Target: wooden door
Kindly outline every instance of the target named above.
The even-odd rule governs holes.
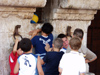
[[[96,53],[97,57],[97,58],[98,59],[93,62],[89,63],[90,67],[90,72],[96,73],[94,74],[96,75],[100,75],[100,9],[95,16],[95,17],[88,29],[87,43],[87,47],[95,53]]]

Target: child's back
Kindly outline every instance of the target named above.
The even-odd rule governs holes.
[[[47,64],[46,65],[45,75],[59,75],[58,69],[59,63],[59,62],[61,58],[64,53],[62,52],[58,52],[52,51],[54,52],[48,52],[44,58],[43,57],[43,61]]]
[[[42,64],[46,63],[46,66],[45,75],[59,75],[58,68],[59,62],[61,58],[64,53],[65,52],[59,52],[62,47],[63,43],[63,41],[59,38],[58,38],[54,40],[53,47],[53,51],[51,52],[47,52],[47,53],[44,57],[42,61]]]
[[[31,53],[27,54],[25,54],[21,55],[18,59],[18,63],[20,63],[20,66],[19,75],[35,75],[36,71],[37,57],[38,56],[36,56]]]
[[[32,45],[30,39],[24,38],[20,41],[19,46],[19,48],[24,51],[24,54],[19,57],[18,56],[17,62],[14,69],[14,73],[18,73],[19,71],[19,75],[37,75],[36,72],[37,58],[38,57],[32,54],[32,50],[31,45]]]
[[[84,72],[85,72],[85,62],[83,61],[85,61],[83,57],[83,56],[80,55],[79,52],[72,51],[69,53],[64,54],[61,60],[59,67],[63,67],[62,75],[79,75],[79,73]]]

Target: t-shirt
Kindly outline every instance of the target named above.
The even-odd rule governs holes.
[[[62,48],[61,50],[60,48],[60,52],[62,52],[66,53],[67,48],[66,50],[66,48]]]
[[[82,55],[81,56],[79,52],[71,51],[70,53],[66,53],[63,55],[61,60],[60,61],[59,67],[62,69],[62,74],[60,75],[80,75],[80,73],[85,73],[86,71],[85,60],[83,56]]]
[[[20,66],[19,73],[19,75],[38,75],[36,74],[37,70],[36,66],[37,64],[37,56],[31,53],[27,54],[24,54],[19,57],[18,58],[18,62]]]
[[[51,47],[52,47],[53,35],[52,34],[48,35],[47,37],[45,37],[41,35],[40,37],[40,35],[33,37],[31,41],[33,46],[34,48],[35,46],[35,54],[39,55],[41,57],[45,55],[46,54],[45,45],[47,42],[50,46]]]
[[[9,56],[9,60],[10,68],[11,70],[10,75],[18,75],[18,73],[16,74],[14,74],[14,69],[18,56],[17,55],[17,51],[14,56],[13,52],[13,50]]]
[[[46,66],[45,75],[59,75],[58,68],[59,62],[61,58],[64,53],[65,52],[46,52],[48,53],[44,56],[43,60],[46,64]]]

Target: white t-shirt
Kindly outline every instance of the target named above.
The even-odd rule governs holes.
[[[21,55],[18,59],[18,62],[20,65],[19,75],[36,75],[36,68],[37,60],[37,56],[36,56],[31,53],[27,54],[25,54]]]
[[[60,61],[59,67],[62,69],[62,74],[60,75],[80,75],[80,73],[84,73],[86,71],[85,60],[83,56],[78,53],[80,52],[71,51],[70,53],[66,53],[63,55],[61,60]]]

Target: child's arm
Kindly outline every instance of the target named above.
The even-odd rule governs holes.
[[[18,40],[17,38],[15,41],[15,44],[13,48],[13,54],[15,54],[17,50]]]
[[[40,57],[38,55],[37,67],[39,75],[44,75],[44,73],[42,67],[42,61]]]
[[[40,29],[36,29],[34,30],[29,32],[29,36],[30,34],[31,36],[30,40],[35,36],[42,30]]]
[[[19,71],[19,66],[18,59],[17,61],[14,68],[14,74],[17,74]]]
[[[86,75],[84,73],[80,73],[80,75]]]

